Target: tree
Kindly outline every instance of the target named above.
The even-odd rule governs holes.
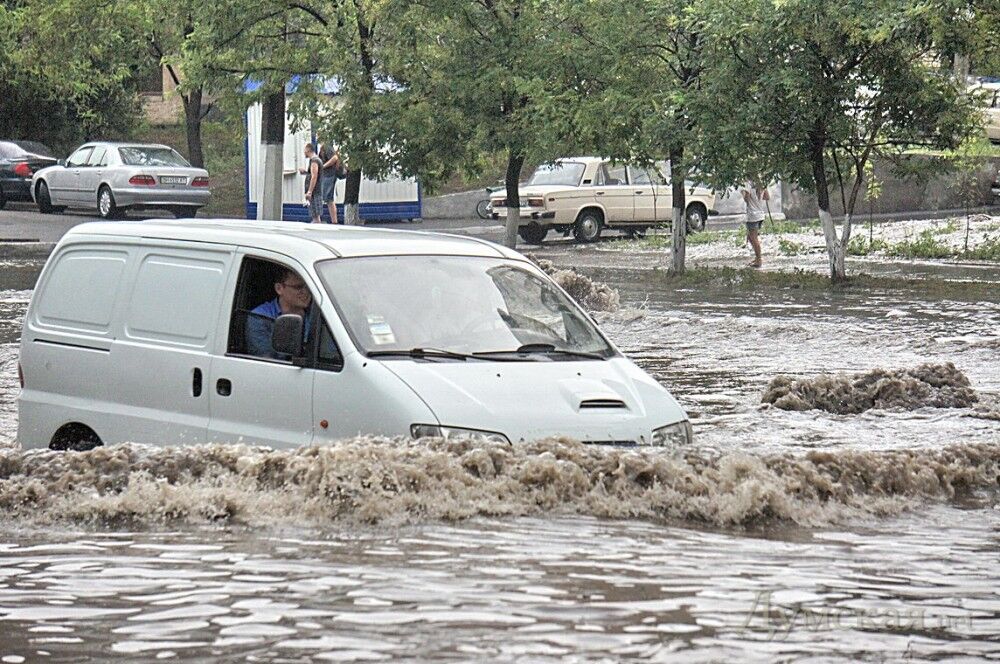
[[[520,217],[519,181],[525,160],[542,161],[557,156],[547,149],[553,126],[542,121],[546,97],[559,91],[565,77],[558,67],[559,59],[553,34],[561,25],[560,9],[568,5],[557,0],[442,0],[430,3],[399,3],[409,40],[408,63],[401,66],[399,77],[408,88],[408,96],[428,112],[426,129],[436,133],[437,142],[448,142],[454,149],[454,157],[470,168],[481,153],[506,155],[506,246],[515,247]],[[440,134],[442,122],[455,134]]]
[[[726,0],[716,5],[708,23],[710,49],[704,61],[712,67],[704,79],[709,82],[706,98],[716,102],[706,108],[707,169],[719,185],[731,185],[749,177],[780,178],[816,193],[833,280],[846,278],[845,259],[855,209],[868,162],[877,155],[905,164],[911,148],[952,149],[974,130],[974,120],[963,88],[950,77],[934,71],[930,63],[935,53],[934,28],[942,10],[961,11],[955,3],[923,3],[912,0],[858,0],[834,6],[823,0]],[[831,192],[838,193],[844,216],[839,235],[831,211]]]
[[[96,30],[104,23],[116,20],[122,9],[113,3],[103,3],[80,17],[67,10],[73,4],[71,0],[44,2],[40,0],[7,0],[0,4],[0,120],[0,136],[43,141],[58,151],[67,150],[79,142],[92,138],[105,138],[126,133],[140,118],[134,60],[121,58],[125,38],[120,34],[109,34],[106,39],[91,43],[78,39],[78,35]]]
[[[600,155],[632,163],[651,163],[669,157],[672,200],[672,273],[684,274],[687,232],[685,183],[698,154],[700,132],[696,101],[701,89],[703,38],[702,3],[685,0],[656,0],[624,3],[602,0],[573,5],[563,34],[568,35],[567,46],[559,51],[574,57],[564,65],[574,78],[563,94],[551,97],[550,107],[574,109],[566,135]]]

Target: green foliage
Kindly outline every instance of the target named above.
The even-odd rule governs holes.
[[[83,39],[80,35],[92,35],[106,22],[117,22],[119,15],[128,13],[115,3],[87,3],[85,8],[76,0],[18,0],[0,5],[0,102],[0,136],[42,141],[63,155],[80,142],[94,138],[114,138],[127,133],[140,118],[135,61],[124,34],[108,34],[104,39]]]

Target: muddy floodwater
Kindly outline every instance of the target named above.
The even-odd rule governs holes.
[[[335,661],[827,661],[1000,660],[1000,270],[977,269],[976,281],[997,281],[997,291],[892,287],[879,289],[741,288],[717,284],[679,288],[620,257],[550,255],[619,291],[620,310],[594,315],[617,346],[671,390],[692,417],[697,442],[688,450],[599,449],[557,439],[516,447],[355,439],[330,448],[283,452],[226,445],[192,448],[125,446],[84,454],[22,453],[16,444],[17,342],[39,262],[7,260],[0,275],[0,662],[108,660]],[[952,362],[976,396],[950,408],[865,409],[851,414],[779,408],[760,402],[773,379],[807,382],[824,373],[859,374]]]

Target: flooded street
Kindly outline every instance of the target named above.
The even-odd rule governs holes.
[[[823,661],[1000,660],[1000,284],[990,298],[964,296],[961,284],[933,292],[897,288],[824,290],[796,287],[745,288],[723,283],[678,287],[618,256],[557,249],[548,256],[620,291],[622,309],[594,315],[614,342],[677,397],[694,422],[696,445],[683,451],[588,448],[571,441],[549,441],[510,449],[487,444],[404,444],[360,438],[332,448],[279,452],[235,446],[155,449],[127,446],[84,454],[22,453],[16,445],[17,346],[22,318],[41,262],[11,260],[3,265],[0,298],[0,662],[222,658],[226,661],[622,661]],[[760,402],[774,377],[905,368],[947,361],[967,376],[979,400],[969,407],[871,411],[849,415],[780,409]],[[1000,283],[1000,270],[981,269],[975,279]]]

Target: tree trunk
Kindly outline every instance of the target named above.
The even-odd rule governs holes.
[[[193,166],[204,169],[204,162],[201,130],[202,116],[201,112],[202,100],[202,90],[200,87],[193,90],[182,98],[185,115],[185,126],[189,160]]]
[[[827,248],[831,279],[835,282],[846,280],[845,253],[844,248],[838,238],[830,208],[829,190],[826,174],[824,153],[825,147],[822,140],[814,136],[811,141],[810,152],[810,158],[818,204],[818,214],[823,228],[825,241]]]
[[[282,192],[283,150],[286,112],[285,103],[285,92],[283,87],[279,92],[268,94],[263,101],[262,116],[261,147],[264,154],[264,170],[261,189],[261,196],[258,204],[257,220],[282,220]]]
[[[506,193],[506,216],[504,245],[512,249],[516,247],[520,216],[519,183],[520,174],[524,161],[524,155],[511,149],[509,153],[505,177]]]
[[[360,170],[350,169],[345,182],[344,205],[343,210],[344,220],[344,224],[350,226],[360,226],[365,224],[360,216],[359,201],[359,197],[362,174]]]
[[[684,182],[685,182],[686,169],[683,165],[683,158],[684,150],[682,146],[670,151],[671,188],[672,194],[672,238],[671,273],[676,276],[684,275],[685,270],[687,225],[685,215],[686,202]]]

